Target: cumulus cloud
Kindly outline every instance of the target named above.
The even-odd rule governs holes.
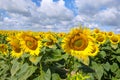
[[[13,0],[9,1],[11,0],[2,0],[0,3],[0,7],[5,10],[8,15],[7,19],[11,21],[7,21],[6,23],[6,19],[3,19],[3,23],[4,23],[8,24],[5,26],[13,27],[11,28],[15,29],[17,28],[15,27],[19,27],[17,29],[20,29],[20,28],[24,29],[28,28],[26,29],[38,30],[50,28],[52,29],[56,28],[57,25],[58,27],[58,28],[62,26],[64,26],[62,27],[63,29],[65,25],[66,26],[68,26],[70,22],[74,17],[74,15],[72,11],[66,7],[65,6],[65,2],[62,0],[57,1],[59,2],[53,2],[53,0],[43,0],[41,1],[41,5],[40,6],[36,6],[35,3],[29,0],[18,0],[20,1]],[[2,26],[2,23],[1,24]]]
[[[76,6],[78,9],[78,14],[79,16],[83,16],[84,18],[84,25],[86,25],[90,27],[100,27],[102,29],[108,30],[112,30],[116,31],[115,27],[116,28],[120,28],[120,21],[119,23],[120,19],[119,21],[120,17],[120,4],[119,6],[120,1],[118,0],[98,0],[100,1],[94,0],[86,0],[88,1],[82,0],[75,0],[76,4]]]
[[[103,25],[114,26],[119,26],[120,24],[119,20],[120,22],[120,11],[118,9],[114,8],[108,8],[108,9],[101,11],[97,14],[95,16],[95,20],[100,21]]]
[[[67,1],[68,0],[59,0],[54,2],[53,0],[42,0],[40,1],[40,5],[38,6],[39,3],[38,2],[36,6],[36,2],[32,2],[32,0],[18,0],[20,1],[14,0],[1,0],[0,3],[0,10],[4,10],[5,11],[0,11],[0,29],[15,29],[19,30],[23,29],[25,30],[46,31],[50,30],[55,31],[69,31],[70,28],[80,25],[84,25],[90,28],[94,28],[99,27],[99,28],[109,30],[109,29],[119,32],[120,26],[120,9],[119,0],[86,0],[88,1],[82,0],[73,0],[72,4],[74,4],[74,9],[69,7],[69,9],[66,5],[65,1]],[[66,3],[69,4],[68,2]]]

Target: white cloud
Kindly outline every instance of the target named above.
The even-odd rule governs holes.
[[[82,0],[75,0],[76,4],[76,8],[77,6],[79,13],[78,11],[78,15],[84,17],[84,23],[82,24],[89,26],[87,27],[97,26],[95,27],[100,27],[101,29],[108,30],[112,30],[117,31],[113,28],[120,28],[120,21],[119,23],[120,19],[120,4],[119,6],[120,1],[118,0],[86,0],[88,1]]]
[[[101,29],[108,29],[108,27],[114,30],[115,31],[119,32],[120,24],[120,9],[119,0],[80,0],[75,0],[75,4],[73,5],[76,5],[77,9],[74,10],[79,14],[76,14],[75,16],[74,12],[66,7],[65,4],[64,0],[60,0],[56,2],[53,2],[53,0],[42,0],[40,6],[38,6],[31,0],[1,0],[0,3],[0,9],[4,10],[6,13],[7,14],[3,16],[0,12],[0,27],[1,25],[0,29],[21,29],[30,30],[34,30],[39,31],[37,30],[42,30],[46,31],[48,28],[48,30],[59,31],[67,31],[72,27],[74,27],[82,24],[83,25],[90,27],[90,28],[101,27]]]
[[[120,25],[119,20],[120,22],[120,11],[119,11],[115,8],[108,8],[108,9],[101,11],[97,14],[95,15],[95,19],[100,22],[102,23],[100,24],[112,26],[116,26]]]
[[[57,1],[59,2],[54,2],[51,0],[42,0],[41,5],[40,7],[39,5],[39,7],[34,4],[36,3],[34,3],[30,0],[18,0],[20,1],[13,0],[9,1],[11,0],[2,0],[0,3],[1,10],[2,9],[6,10],[8,16],[6,20],[6,17],[1,24],[1,25],[7,27],[5,26],[10,26],[6,28],[15,29],[25,29],[40,30],[43,28],[44,29],[50,28],[53,29],[57,27],[55,26],[65,26],[69,25],[69,23],[74,17],[74,15],[72,11],[65,7],[65,4],[63,0]],[[3,23],[6,23],[6,25],[3,25]],[[63,28],[65,27],[61,27],[61,29]]]

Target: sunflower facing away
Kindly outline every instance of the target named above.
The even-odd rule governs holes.
[[[90,33],[89,29],[85,28],[83,28],[79,27],[81,28],[77,28],[73,29],[70,33],[67,34],[69,35],[66,35],[62,42],[63,42],[62,47],[66,53],[67,51],[68,54],[72,54],[71,55],[83,60],[83,61],[86,65],[87,63],[89,60],[88,61],[88,56],[92,56],[90,55],[94,56],[98,53],[96,52],[97,50],[95,52],[95,49],[98,49],[94,46],[92,45],[95,45],[93,39],[90,35]],[[92,55],[93,54],[95,55]]]
[[[21,45],[25,52],[29,52],[31,56],[32,55],[37,55],[38,56],[40,52],[40,48],[42,47],[42,44],[39,37],[37,35],[33,35],[33,33],[32,32],[28,32],[28,33],[23,32],[18,35],[20,38]]]

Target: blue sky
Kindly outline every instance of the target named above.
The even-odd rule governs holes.
[[[69,31],[72,27],[75,27],[81,25],[86,26],[92,29],[97,28],[98,28],[105,31],[113,31],[117,33],[120,33],[120,0],[1,0],[0,3],[0,29],[5,30],[24,30],[43,31],[54,31],[59,32],[63,31],[65,32]]]

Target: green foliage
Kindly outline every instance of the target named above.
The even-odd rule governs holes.
[[[9,46],[9,50],[8,55],[4,55],[0,54],[0,80],[119,80],[120,78],[119,73],[120,75],[120,44],[115,45],[111,45],[109,41],[106,42],[106,43],[99,46],[100,51],[96,57],[89,57],[90,61],[90,65],[86,65],[81,62],[81,61],[74,57],[65,53],[61,48],[60,43],[61,45],[61,38],[58,38],[58,43],[57,43],[51,47],[42,46],[41,52],[39,56],[31,56],[30,54],[24,53],[19,59],[17,58],[12,58],[10,55],[11,48]],[[8,42],[4,39],[7,38],[0,35],[0,39],[1,39],[0,43],[6,43]],[[44,41],[42,42],[47,42],[45,41]]]
[[[109,40],[108,42],[102,45],[100,45],[99,49],[100,47],[100,51],[99,53],[96,57],[91,59],[91,63],[90,66],[95,70],[95,74],[93,73],[92,72],[92,76],[94,76],[94,80],[96,79],[99,80],[119,80],[120,78],[119,76],[120,72],[120,64],[119,66],[120,62],[120,44],[115,45],[111,44],[110,44]]]

